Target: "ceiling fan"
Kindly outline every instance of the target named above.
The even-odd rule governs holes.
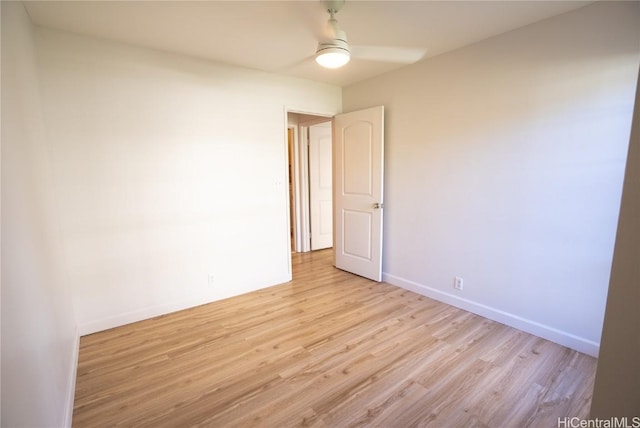
[[[323,39],[319,41],[316,52],[315,57],[316,62],[322,66],[328,68],[338,68],[343,66],[349,62],[352,56],[356,58],[375,61],[411,64],[422,59],[426,52],[425,49],[384,46],[352,46],[348,44],[346,33],[339,27],[338,22],[335,16],[340,10],[344,4],[344,0],[325,0],[324,3],[330,16],[326,27],[326,31],[323,32]]]

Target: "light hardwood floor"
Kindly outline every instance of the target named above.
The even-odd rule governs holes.
[[[558,417],[588,417],[597,360],[553,343],[385,283],[376,283],[332,268],[330,251],[325,251],[293,255],[294,281],[237,297],[83,337],[81,341],[73,422],[74,427],[126,426],[171,427],[205,426],[216,427],[274,427],[297,426],[334,427],[556,427]]]

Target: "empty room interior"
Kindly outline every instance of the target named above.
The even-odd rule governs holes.
[[[640,57],[640,2],[636,1],[308,1],[45,1],[1,1],[1,427],[193,426],[568,427],[580,421],[622,420],[640,427],[640,128],[638,84]],[[341,64],[321,64],[324,53],[343,60]]]

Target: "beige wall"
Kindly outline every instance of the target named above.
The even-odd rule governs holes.
[[[37,41],[45,116],[54,171],[53,180],[61,226],[61,240],[65,253],[78,323],[84,334],[288,281],[291,275],[288,212],[286,109],[334,114],[342,108],[340,87],[266,73],[39,28]],[[215,281],[208,283],[210,273]]]
[[[343,89],[344,112],[384,104],[386,113],[384,278],[388,281],[594,355],[598,352],[611,264],[640,54],[640,2],[599,2]],[[464,292],[452,288],[455,275],[464,278]]]
[[[630,417],[637,417],[640,424],[640,224],[640,80],[636,95],[635,110],[625,177],[611,277],[605,315],[601,347],[591,410],[591,418]]]
[[[0,426],[5,427],[62,427],[71,421],[78,337],[66,272],[61,261],[57,218],[53,209],[54,195],[50,184],[51,170],[46,142],[46,131],[43,123],[32,26],[22,4],[18,2],[2,2],[2,74],[2,127],[1,192],[2,218],[1,343],[2,354],[1,371],[2,404]]]

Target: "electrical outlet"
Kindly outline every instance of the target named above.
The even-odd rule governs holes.
[[[463,278],[459,277],[455,277],[454,282],[454,288],[461,291],[463,290]]]
[[[213,285],[214,283],[214,276],[213,274],[209,274],[208,277],[208,283],[209,285]]]

